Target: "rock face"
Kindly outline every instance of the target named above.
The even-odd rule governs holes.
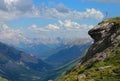
[[[117,18],[106,19],[108,20],[103,21],[100,23],[95,27],[88,32],[89,36],[90,35],[92,39],[93,37],[94,42],[88,50],[86,54],[81,60],[78,65],[77,65],[71,70],[69,72],[66,76],[58,81],[67,81],[65,80],[72,81],[120,81],[120,49],[120,17],[115,17]],[[77,80],[76,78],[77,75]]]
[[[91,58],[95,55],[103,51],[107,48],[112,46],[115,47],[113,46],[118,46],[117,40],[120,40],[120,25],[114,22],[110,22],[106,20],[107,21],[104,21],[100,23],[95,27],[88,32],[89,35],[94,39],[94,43],[92,45],[89,49],[86,55],[83,59],[82,62],[84,62]],[[104,58],[100,60],[103,60],[105,59],[105,54],[103,57]]]

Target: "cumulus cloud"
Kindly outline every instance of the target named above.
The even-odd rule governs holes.
[[[71,39],[72,40],[78,38],[88,38],[88,37],[87,33],[89,29],[93,28],[93,25],[81,24],[80,24],[77,22],[75,22],[71,20],[58,20],[58,22],[54,24],[49,24],[43,27],[40,27],[34,24],[30,27],[26,29],[22,30],[24,29],[13,29],[5,24],[2,24],[0,27],[0,41],[5,43],[12,44],[17,45],[15,44],[20,44],[21,42],[26,43],[46,43],[44,44],[53,43],[59,43],[59,42],[57,38],[67,39]]]
[[[27,2],[24,1],[26,0],[0,0],[0,21],[12,20],[13,19],[21,17],[28,17],[33,15],[33,13],[32,13],[35,8],[33,2],[32,4],[32,0],[30,0]]]
[[[62,29],[62,27],[66,29],[74,29],[72,30],[76,29],[75,30],[79,29],[83,30],[81,29],[88,29],[85,31],[87,31],[92,28],[94,27],[91,25],[84,24],[80,24],[76,22],[70,20],[66,20],[62,21],[60,20],[59,19],[58,24]]]
[[[26,0],[0,0],[0,16],[1,20],[0,18],[1,21],[10,20],[21,17],[34,17],[34,18],[36,17],[41,18],[39,17],[54,19],[88,19],[86,18],[90,19],[89,18],[100,20],[104,17],[103,16],[102,12],[93,8],[89,9],[90,8],[86,9],[87,10],[83,12],[75,10],[72,10],[66,7],[62,4],[58,4],[54,7],[50,8],[46,6],[41,6],[39,7],[35,6],[35,5],[32,0],[29,0],[27,3]]]
[[[49,24],[43,27],[40,27],[34,24],[29,28],[25,30],[17,29],[13,29],[5,24],[2,23],[1,27],[0,25],[0,41],[7,43],[14,44],[18,44],[21,42],[29,43],[34,42],[41,42],[54,43],[58,43],[57,37],[63,38],[67,38],[71,39],[78,38],[83,38],[88,37],[87,33],[89,29],[93,27],[92,25],[82,24],[80,24],[77,22],[71,20],[88,19],[93,19],[100,20],[104,17],[103,16],[102,12],[93,8],[89,9],[89,8],[82,12],[81,11],[73,10],[70,9],[66,7],[62,4],[59,4],[54,7],[48,8],[50,7],[42,6],[38,7],[33,4],[32,0],[27,1],[29,2],[24,2],[27,0],[0,0],[0,21],[5,21],[14,19],[22,17],[26,17],[31,18],[31,17],[36,18],[41,18],[57,19],[58,21],[57,23],[53,24]]]
[[[24,1],[26,0],[0,0],[1,3],[0,4],[1,5],[0,8],[1,9],[4,11],[10,11],[8,12],[12,11],[17,10],[24,12],[23,11],[31,10],[33,6],[32,0],[30,0],[27,2]]]
[[[46,27],[49,29],[56,30],[60,28],[56,25],[50,24]]]
[[[31,42],[23,35],[23,31],[19,29],[16,30],[12,29],[5,24],[2,24],[0,27],[0,41],[6,43],[11,44],[15,44],[13,45],[18,44],[21,42]]]
[[[80,30],[85,29],[86,29],[86,31],[94,27],[92,26],[94,25],[80,24],[79,23],[69,20],[57,20],[59,21],[55,24],[48,24],[47,26],[43,27],[39,27],[36,25],[32,25],[29,29],[32,31],[40,32],[43,31],[55,31],[53,30],[60,31],[61,30],[62,31],[67,30],[65,31],[69,30],[73,30],[82,29]]]
[[[34,24],[35,25],[32,25],[29,29],[32,31],[39,32],[40,31],[44,31],[42,32],[50,31],[46,28],[38,27],[38,26]]]
[[[86,11],[82,12],[74,10],[66,9],[58,8],[60,9],[52,8],[45,8],[47,7],[43,8],[44,7],[40,8],[41,13],[40,11],[40,13],[42,17],[52,18],[63,19],[61,18],[66,19],[79,19],[77,20],[82,19],[91,19],[89,18],[99,20],[103,19],[104,16],[103,16],[102,12],[93,8],[91,9],[87,8],[89,9],[86,9]]]
[[[49,38],[53,37],[54,38],[58,37],[63,38],[71,38],[72,39],[77,38],[81,38],[88,37],[87,33],[89,29],[93,28],[93,25],[81,24],[78,23],[70,20],[58,20],[58,23],[54,24],[48,24],[47,26],[43,27],[39,27],[35,25],[33,25],[28,29],[33,33],[37,33],[39,35],[43,35]]]
[[[79,28],[80,26],[81,25],[75,22],[70,21],[72,20],[66,20],[62,21],[60,20],[58,21],[60,26],[62,27],[71,28]]]
[[[56,25],[54,24],[49,24],[45,27],[38,27],[38,26],[34,24],[29,28],[27,28],[34,32],[34,31],[37,32],[41,32],[39,31],[45,32],[57,30],[60,28]]]

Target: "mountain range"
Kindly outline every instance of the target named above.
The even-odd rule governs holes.
[[[38,57],[43,60],[47,59],[53,55],[53,56],[58,53],[58,52],[63,50],[67,48],[69,49],[69,47],[75,46],[79,46],[83,44],[87,43],[91,41],[92,40],[88,38],[84,38],[72,40],[68,39],[56,38],[57,42],[58,43],[54,42],[56,43],[47,43],[49,42],[44,43],[46,42],[42,43],[36,42],[38,39],[35,40],[35,38],[33,43],[25,43],[23,42],[17,45],[11,45],[14,47],[19,50],[23,51],[29,54],[31,54]]]
[[[51,68],[52,70],[52,66],[51,66],[39,59],[34,56],[31,55],[21,51],[19,51],[16,49],[5,44],[1,43],[0,44],[0,76],[9,80],[10,81],[40,81],[41,77],[42,74],[50,70]]]
[[[77,40],[73,42],[70,44],[60,44],[57,46],[53,45],[48,45],[40,44],[36,46],[35,44],[35,47],[33,43],[33,45],[30,49],[29,46],[30,45],[23,47],[26,48],[25,52],[22,51],[24,50],[13,46],[8,45],[0,42],[0,75],[1,79],[6,79],[10,81],[28,81],[45,81],[50,79],[54,79],[58,76],[62,74],[62,72],[67,70],[73,67],[78,61],[79,60],[75,61],[74,59],[81,59],[77,57],[81,57],[82,55],[89,46],[91,44],[88,39],[81,39],[82,40]],[[45,51],[43,49],[46,48],[45,50],[48,50],[50,46],[52,49],[45,60],[41,60],[39,54],[41,52],[38,52],[42,50]],[[36,49],[38,53],[38,55],[32,54],[32,49],[35,52]],[[26,52],[27,50],[31,50],[31,52]],[[42,47],[44,48],[42,49],[41,49]],[[66,67],[68,66],[69,68]],[[55,74],[50,74],[53,73]],[[72,57],[74,58],[71,58]],[[70,65],[71,64],[73,65]]]

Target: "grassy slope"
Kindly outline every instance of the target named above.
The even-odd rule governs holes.
[[[110,47],[105,50],[102,52],[100,53],[105,53],[110,55],[111,56],[107,56],[107,58],[103,61],[98,61],[94,63],[90,64],[90,66],[87,66],[87,67],[83,65],[81,65],[78,69],[74,71],[62,78],[57,81],[74,81],[76,77],[81,79],[80,80],[81,81],[120,81],[120,47],[119,45],[119,47]],[[113,22],[119,25],[120,27],[120,17],[115,17],[117,18],[108,19],[104,22],[111,22],[109,23]],[[117,43],[119,43],[120,46],[120,44],[120,40],[119,42],[118,40]],[[103,22],[99,23],[102,24],[102,23]],[[79,80],[75,80],[78,81],[79,81]]]
[[[86,52],[87,50],[87,48],[83,54],[81,54],[81,56],[77,58],[66,64],[60,67],[58,67],[53,70],[49,72],[47,73],[49,74],[44,75],[43,79],[41,80],[44,81],[51,80],[58,81],[58,79],[59,79],[65,75],[66,73],[67,72],[71,69],[77,64],[78,64],[80,60],[84,55]]]
[[[55,68],[54,70],[48,73],[48,76],[47,74],[44,76],[45,78],[44,77],[42,81],[47,81],[53,79],[51,80],[58,81],[59,78],[62,77],[63,77],[68,70],[71,69],[79,62],[80,58],[80,57],[76,59],[60,67]],[[51,74],[50,75],[50,73],[51,73]],[[57,77],[57,78],[56,79],[56,77]],[[59,77],[59,76],[60,76],[60,77]]]
[[[1,77],[0,76],[0,81],[8,81],[8,80]]]
[[[86,76],[82,78],[81,81],[83,80],[88,81],[90,81],[94,79],[96,81],[119,81],[120,79],[120,47],[116,47],[118,48],[109,48],[105,50],[107,54],[108,53],[111,51],[111,53],[109,57],[107,57],[105,61],[100,61],[95,63],[89,67],[85,68],[85,67],[81,65],[76,71],[70,73],[70,75],[63,78],[58,81],[64,81],[68,79],[70,79],[70,81],[74,81],[73,80],[77,74],[78,77],[79,74],[83,74]]]
[[[117,17],[113,18],[109,18],[104,21],[99,23],[100,24],[107,22],[111,23],[115,23],[120,25],[120,17]]]

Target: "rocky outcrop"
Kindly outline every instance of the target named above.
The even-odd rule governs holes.
[[[95,27],[88,32],[89,35],[93,38],[94,42],[89,49],[85,56],[82,60],[82,63],[86,62],[88,59],[93,58],[93,56],[97,57],[98,56],[100,57],[96,59],[100,60],[104,60],[106,57],[106,55],[105,54],[99,55],[97,54],[105,50],[106,48],[111,47],[115,47],[116,45],[116,47],[120,44],[116,42],[119,40],[120,40],[120,25],[118,23],[114,22],[109,22],[109,20],[105,20],[107,21],[104,21],[100,23]]]
[[[91,45],[86,54],[76,66],[71,70],[69,72],[65,77],[65,78],[58,80],[61,81],[67,81],[65,80],[72,81],[119,81],[120,79],[120,61],[120,17],[116,17],[116,18],[107,19],[107,20],[101,22],[95,27],[88,32],[88,33],[94,41],[95,42]]]

